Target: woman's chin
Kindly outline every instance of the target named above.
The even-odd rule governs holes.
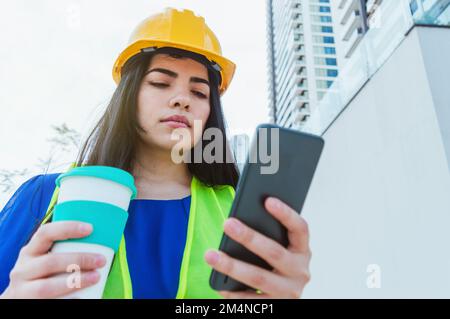
[[[160,147],[172,153],[173,152],[181,151],[181,150],[185,153],[186,151],[190,151],[191,147],[191,143],[189,142],[172,140],[169,139],[160,144]]]

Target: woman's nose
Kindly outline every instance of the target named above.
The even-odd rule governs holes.
[[[184,94],[179,94],[170,100],[170,105],[171,107],[175,107],[188,108],[190,104],[190,98]]]

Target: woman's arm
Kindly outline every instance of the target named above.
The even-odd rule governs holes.
[[[19,187],[4,207],[0,213],[0,261],[0,292],[1,294],[9,283],[9,274],[15,263],[22,247],[25,246],[39,226],[47,209],[51,197],[55,187],[55,180],[61,173],[56,173],[52,174],[39,174],[29,179]]]
[[[0,213],[0,295],[9,284],[9,274],[17,259],[21,248],[25,245],[35,227],[39,214],[36,203],[40,195],[40,190],[42,189],[43,175],[36,175],[25,182],[20,186],[6,204]]]

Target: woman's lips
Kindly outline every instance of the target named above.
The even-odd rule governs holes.
[[[188,127],[185,123],[174,121],[163,121],[162,123],[167,125],[173,128],[188,128]]]

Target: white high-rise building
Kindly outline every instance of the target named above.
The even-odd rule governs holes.
[[[331,12],[331,0],[267,0],[269,76],[270,100],[269,105],[270,111],[269,115],[272,122],[285,127],[301,129],[308,119],[311,113],[333,83],[338,74],[337,61],[333,23]]]

